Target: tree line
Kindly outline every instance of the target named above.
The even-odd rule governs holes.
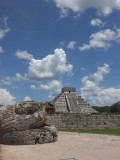
[[[114,103],[113,105],[109,106],[99,106],[101,107],[97,106],[93,106],[93,108],[97,111],[101,113],[102,112],[116,113],[120,113],[120,102],[116,102],[118,103]]]

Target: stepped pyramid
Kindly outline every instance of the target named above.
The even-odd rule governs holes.
[[[61,92],[58,96],[53,99],[52,104],[54,104],[56,112],[69,113],[67,112],[72,113],[96,113],[97,111],[92,108],[85,100],[76,94],[76,89],[74,88],[68,87],[64,87],[66,88],[63,88]]]

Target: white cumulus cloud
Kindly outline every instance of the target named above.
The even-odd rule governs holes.
[[[99,106],[108,105],[112,105],[114,103],[118,102],[120,99],[120,88],[110,87],[111,88],[106,88],[102,87],[100,83],[104,80],[104,76],[109,73],[110,73],[110,66],[108,64],[104,64],[102,67],[98,67],[96,72],[92,74],[91,74],[88,76],[83,77],[81,80],[81,81],[83,85],[80,90],[81,92],[81,96],[87,100],[90,104]]]
[[[11,77],[9,76],[4,79],[2,79],[1,78],[0,83],[6,85],[11,85],[13,81],[14,82],[15,81],[26,80],[26,77],[21,75],[20,73],[15,73],[17,74],[13,77]]]
[[[22,101],[31,101],[31,98],[28,96],[24,97],[24,100]]]
[[[100,84],[98,83],[104,80],[104,75],[108,74],[110,72],[110,68],[108,64],[103,64],[105,65],[101,67],[97,67],[97,72],[95,72],[92,76],[93,79],[96,84]]]
[[[90,23],[92,26],[104,26],[104,22],[100,19],[96,18],[98,19],[92,19]]]
[[[114,9],[120,9],[120,0],[88,0],[90,1],[86,0],[53,0],[53,1],[55,4],[57,8],[59,8],[61,16],[64,17],[62,16],[66,17],[68,15],[69,11],[71,11],[78,14],[89,8],[93,8],[97,10],[100,13],[104,15],[108,15],[111,14]]]
[[[70,41],[67,46],[67,48],[71,49],[75,49],[76,42],[74,41]]]
[[[47,83],[49,84],[41,85],[40,88],[42,89],[50,91],[48,98],[51,99],[53,99],[56,95],[60,93],[62,88],[62,82],[58,80],[53,80],[49,82]]]
[[[15,104],[15,97],[11,95],[11,94],[7,89],[1,88],[0,89],[0,104],[3,105],[10,105]]]
[[[114,30],[108,29],[102,30],[92,34],[89,38],[90,40],[89,39],[89,44],[85,44],[82,46],[78,48],[82,51],[87,50],[88,50],[92,48],[102,48],[106,49],[110,47],[112,44],[112,42],[120,42],[120,28]]]
[[[54,54],[50,54],[44,58],[40,60],[41,59],[34,59],[34,58],[29,62],[28,73],[27,75],[26,73],[27,78],[35,80],[49,79],[53,79],[62,75],[66,73],[67,74],[71,74],[72,72],[73,66],[71,64],[67,63],[66,54],[64,50],[62,49],[55,49],[54,52]]]
[[[16,56],[21,59],[28,60],[28,72],[23,74],[23,75],[19,73],[16,73],[16,75],[12,77],[9,76],[4,79],[2,79],[1,78],[0,83],[6,85],[11,85],[12,83],[12,82],[24,80],[30,80],[28,81],[35,80],[33,81],[51,80],[59,79],[64,75],[71,76],[72,74],[73,67],[69,62],[68,64],[67,59],[65,51],[62,49],[56,48],[58,49],[55,49],[53,54],[50,54],[45,57],[42,59],[35,59],[32,54],[31,54],[27,51],[18,51],[16,52]],[[36,89],[36,86],[32,85],[31,86],[32,89]]]
[[[57,93],[59,93],[60,92],[62,87],[62,83],[58,80],[53,80],[49,82],[47,83],[49,84],[42,85],[44,84],[40,85],[41,89],[47,90],[51,90]]]
[[[40,89],[44,90],[49,91],[49,96],[48,96],[50,99],[55,97],[57,94],[61,92],[62,86],[62,82],[58,80],[52,80],[48,81],[46,84],[42,84],[39,86],[31,85],[31,89],[36,90],[42,90]]]
[[[16,56],[21,59],[24,59],[29,61],[33,59],[33,55],[29,53],[29,52],[25,50],[26,51],[22,51],[18,50],[16,53]]]

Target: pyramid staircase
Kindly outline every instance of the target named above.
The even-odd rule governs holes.
[[[53,99],[52,103],[54,104],[56,111],[56,112],[65,113],[96,113],[97,111],[92,108],[85,100],[76,94],[75,88],[68,87],[64,87],[66,88],[63,88],[61,93],[54,99]]]

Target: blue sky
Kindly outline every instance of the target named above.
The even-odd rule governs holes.
[[[60,92],[62,87],[69,86],[75,87],[78,94],[79,94],[92,105],[110,105],[120,100],[120,43],[120,0],[74,0],[10,0],[1,0],[0,3],[0,104],[9,104],[18,103],[19,101],[31,99],[42,101],[47,101],[51,99]]]

